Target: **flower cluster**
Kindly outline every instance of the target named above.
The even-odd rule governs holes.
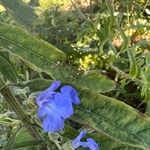
[[[57,132],[63,129],[64,127],[64,121],[72,115],[73,115],[73,104],[78,105],[80,104],[80,99],[79,99],[77,91],[72,87],[68,85],[62,86],[59,91],[58,88],[60,87],[61,83],[60,81],[54,81],[49,88],[44,91],[41,92],[36,98],[36,102],[38,106],[38,116],[42,122],[42,128],[43,128],[45,132],[49,132],[52,133]],[[73,144],[74,149],[76,149],[81,146],[85,148],[89,148],[92,150],[99,150],[98,146],[97,145],[93,139],[89,138],[88,137],[87,142],[83,142],[79,141],[86,135],[86,132],[82,131],[79,136],[72,141],[72,146]]]
[[[82,138],[86,136],[85,135],[88,133],[85,131],[81,131],[79,135],[80,136],[77,136],[72,142],[72,146],[73,144],[74,149],[76,149],[81,146],[84,148],[88,148],[92,150],[99,150],[99,148],[96,142],[91,138],[87,138],[87,141],[85,142],[81,141]]]
[[[56,92],[55,90],[60,86],[61,82],[59,81],[54,81],[49,88],[44,91],[40,93],[36,99],[36,102],[39,107],[38,110],[38,117],[43,121],[42,126],[45,132],[55,132],[59,131],[64,127],[64,123],[65,119],[69,118],[73,113],[73,105],[71,104],[79,104],[80,102],[77,91],[75,89],[68,85],[63,86],[60,90],[60,92]]]

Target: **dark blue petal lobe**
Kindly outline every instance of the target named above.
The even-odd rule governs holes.
[[[68,85],[64,86],[61,88],[61,93],[64,93],[62,94],[70,97],[73,104],[79,104],[80,103],[80,99],[79,99],[77,91],[72,87]]]

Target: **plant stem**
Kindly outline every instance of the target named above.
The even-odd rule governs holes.
[[[28,124],[24,126],[26,127],[26,128],[32,136],[32,137],[36,139],[41,140],[43,141],[43,139],[39,132],[30,124],[32,124],[29,117],[28,117],[24,111],[21,107],[17,100],[16,99],[11,92],[8,86],[5,86],[5,85],[1,79],[0,82],[0,92],[10,106],[17,115],[20,120],[25,124]]]
[[[143,82],[141,80],[131,76],[130,75],[125,73],[125,72],[114,66],[110,65],[109,67],[113,70],[115,71],[123,77],[134,81],[141,87],[143,86]]]

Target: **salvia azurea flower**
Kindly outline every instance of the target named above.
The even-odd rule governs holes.
[[[87,141],[81,141],[82,138],[85,137],[85,136],[87,132],[85,131],[81,131],[79,135],[79,136],[76,137],[72,142],[73,148],[76,149],[80,147],[81,146],[84,148],[89,148],[91,150],[99,150],[98,144],[91,138],[87,138]]]
[[[38,111],[38,116],[42,122],[42,128],[47,132],[55,132],[59,131],[64,128],[64,123],[65,119],[69,118],[73,113],[73,104],[79,104],[80,102],[77,91],[72,87],[68,85],[66,85],[60,88],[60,92],[56,91],[60,86],[61,82],[59,81],[54,81],[49,88],[44,91],[43,91],[37,96],[36,101],[37,105],[39,106]]]

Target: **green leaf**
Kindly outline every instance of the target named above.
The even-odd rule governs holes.
[[[140,70],[135,58],[134,51],[132,51],[136,48],[135,47],[131,47],[133,48],[127,49],[127,50],[130,62],[130,75],[134,77],[138,77],[140,73]]]
[[[78,82],[80,86],[84,87],[88,87],[91,90],[96,92],[100,92],[104,93],[112,90],[115,88],[115,82],[112,80],[111,80],[105,76],[103,75],[99,72],[94,70],[90,70],[86,75],[82,75],[82,79],[81,77],[80,82]]]
[[[21,0],[0,0],[0,2],[6,9],[8,11],[15,17],[16,17],[15,20],[19,22],[20,23],[21,23],[26,26],[33,26],[34,21],[37,19],[37,15],[34,13],[32,9]]]
[[[150,52],[146,52],[148,53],[145,53],[145,57],[146,61],[145,59],[146,63],[145,61],[146,64],[145,69],[145,73],[147,76],[147,81],[150,82],[150,75],[149,77],[150,73]]]
[[[34,147],[41,144],[42,142],[43,141],[33,139],[33,138],[28,131],[24,128],[22,128],[19,132],[16,137],[15,143],[13,149],[26,148],[30,147]]]
[[[78,106],[76,108],[75,114],[72,119],[84,125],[93,129],[98,132],[103,133],[108,136],[116,140],[124,143],[128,145],[148,150],[150,146],[150,135],[149,137],[150,129],[150,119],[149,117],[142,114],[133,108],[129,106],[124,103],[112,98],[86,90],[78,89],[80,90],[81,104]]]
[[[5,77],[12,82],[16,83],[17,82],[17,78],[12,66],[9,62],[10,61],[7,61],[1,54],[0,57],[0,71],[3,75]]]
[[[93,138],[96,142],[101,150],[142,150],[142,149],[130,146],[126,144],[124,144],[107,136],[100,133],[92,132],[90,130],[86,136],[86,138]],[[69,125],[66,125],[65,128],[65,133],[62,135],[68,138],[69,139],[74,139],[79,135],[79,131],[73,128]],[[86,128],[85,130],[87,130]]]
[[[19,127],[10,138],[4,147],[3,150],[12,150],[14,145],[17,134],[21,128],[22,127]]]
[[[53,79],[58,80],[60,80],[64,82],[71,83],[76,85],[80,84],[80,86],[91,89],[91,90],[99,92],[106,92],[110,91],[115,88],[115,82],[109,79],[97,71],[91,71],[86,74],[78,74],[74,71],[72,67],[66,64],[66,55],[55,47],[48,43],[42,40],[36,38],[29,34],[23,30],[17,27],[1,23],[0,24],[0,38],[1,46],[6,49],[13,53],[20,58],[26,62],[30,67],[35,69],[39,71],[43,71],[50,75]]]
[[[150,101],[150,54],[148,51],[145,55],[146,61],[145,59],[146,62],[145,69],[142,73],[141,75],[142,77],[143,84],[141,92],[141,94],[144,98],[144,101],[149,103]]]
[[[27,130],[25,128],[21,128],[21,127],[17,129],[17,130],[11,137],[4,148],[3,149],[3,150],[7,150],[16,149],[25,148],[34,147],[39,145],[43,142],[39,140],[34,140]]]
[[[93,138],[98,144],[101,150],[143,150],[140,148],[138,148],[127,145],[113,139],[108,137],[109,136],[105,136],[101,134],[93,133],[94,134],[90,134],[86,135],[90,138]]]
[[[148,103],[146,109],[146,113],[145,114],[150,117],[150,103]]]
[[[49,87],[53,81],[54,80],[50,80],[37,78],[38,79],[29,80],[31,81],[19,83],[19,86],[26,87],[26,86],[30,88],[29,89],[33,92],[36,92],[42,90],[43,90]]]
[[[51,75],[53,65],[57,64],[58,60],[61,64],[62,63],[66,60],[66,55],[55,47],[48,43],[40,39],[36,38],[20,28],[19,28],[15,26],[9,25],[2,23],[0,23],[0,46],[8,50],[16,55],[23,60],[25,60],[27,64],[31,66],[29,67],[32,67],[39,70],[39,71],[43,71],[43,70],[47,73]]]
[[[150,83],[148,77],[149,79],[149,75],[147,72],[147,74],[144,72],[142,72],[143,85],[141,91],[141,96],[145,97],[144,98],[145,103],[146,102],[150,102]]]
[[[95,71],[91,71],[89,72],[85,75],[82,77],[87,80],[85,82],[83,81],[79,82],[81,86],[91,88],[89,89],[96,91],[94,92],[99,92],[100,90],[104,92],[105,91],[112,90],[115,86],[114,82],[112,80],[108,80],[108,78],[107,78],[103,75]],[[24,86],[22,87],[28,86],[33,92],[36,91],[40,91],[42,88],[42,90],[48,88],[53,81],[52,80],[42,79],[38,78],[40,79],[29,80],[31,81],[21,83],[20,86]],[[63,82],[66,83],[68,82]],[[87,81],[89,82],[86,82]],[[109,89],[108,88],[109,86]]]
[[[141,148],[141,149],[148,150],[150,145],[150,138],[149,134],[150,130],[150,118],[139,112],[133,108],[120,101],[91,91],[86,89],[82,90],[84,89],[78,87],[78,91],[80,92],[81,104],[78,106],[76,106],[76,110],[74,116],[71,118],[75,121],[80,123],[81,124],[91,128],[100,133],[102,133],[115,140],[120,143],[120,142],[127,145],[129,145],[125,147],[136,147],[132,149],[137,149],[137,150]],[[39,80],[33,80],[29,82],[26,82],[25,86],[28,86],[32,89],[36,90],[35,86],[36,87],[39,81],[40,81],[41,85],[39,86],[43,89],[38,88],[38,90],[42,90],[46,88],[47,88],[52,81],[48,80],[43,80],[43,84],[42,85],[42,80],[38,79]],[[34,87],[34,83],[36,83],[35,85]],[[120,147],[122,146],[117,146]]]
[[[17,149],[24,148],[34,147],[37,146],[41,144],[41,141],[39,140],[29,140],[27,141],[23,141],[20,143],[14,144],[14,145],[13,149]]]
[[[16,125],[20,123],[20,121],[18,120],[13,119],[5,115],[1,115],[0,113],[0,125],[11,126],[12,126]]]
[[[0,49],[0,56],[4,58],[10,63],[11,63],[10,58],[9,52],[5,51],[4,51]]]

